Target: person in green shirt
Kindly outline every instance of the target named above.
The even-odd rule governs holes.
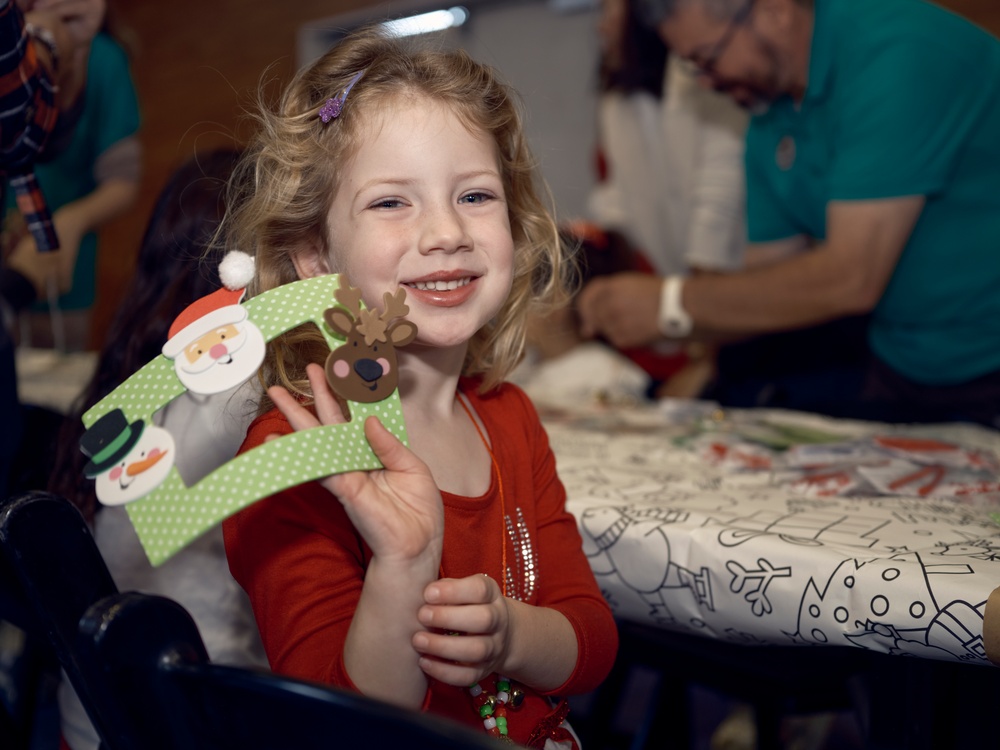
[[[60,247],[49,283],[38,291],[40,299],[31,318],[29,343],[35,346],[62,346],[69,349],[86,349],[89,344],[89,313],[95,299],[97,284],[97,233],[102,226],[131,208],[138,194],[141,168],[141,150],[138,134],[141,117],[126,52],[105,29],[93,37],[87,67],[86,91],[74,130],[55,158],[36,165],[35,174],[52,212]],[[19,216],[9,195],[5,212],[8,238],[15,239],[6,250],[10,264],[36,257],[35,242],[30,235],[11,228],[11,218]],[[58,310],[58,315],[50,319],[51,306]],[[61,321],[65,330],[58,330]]]
[[[1000,412],[1000,103],[1000,41],[956,14],[921,0],[644,0],[648,16],[675,53],[698,68],[703,83],[726,93],[752,113],[746,148],[749,241],[777,259],[768,265],[735,274],[670,280],[627,279],[581,292],[580,310],[586,332],[604,335],[618,345],[645,343],[665,335],[743,337],[804,328],[870,312],[868,339],[873,355],[855,415],[907,421],[969,420],[995,426]]]

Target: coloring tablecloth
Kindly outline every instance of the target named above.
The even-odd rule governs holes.
[[[724,412],[708,402],[666,402],[658,406],[597,408],[571,412],[541,410],[572,511],[578,518],[586,552],[602,589],[618,618],[745,643],[848,645],[888,653],[989,664],[983,637],[987,598],[1000,586],[1000,526],[990,515],[1000,510],[1000,433],[969,425],[890,426],[828,419],[800,413],[758,410]],[[986,619],[986,631],[996,632],[1000,603]]]

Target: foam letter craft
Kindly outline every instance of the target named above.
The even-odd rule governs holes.
[[[406,345],[416,335],[416,327],[408,321],[392,320],[406,314],[405,290],[385,294],[383,313],[365,310],[358,291],[337,274],[299,281],[267,291],[241,304],[242,293],[209,306],[212,310],[171,335],[163,354],[153,359],[82,416],[86,431],[80,447],[91,459],[84,473],[95,478],[98,498],[104,504],[128,503],[125,508],[152,565],[160,565],[188,543],[225,518],[256,501],[293,486],[341,472],[382,468],[362,432],[367,416],[375,416],[405,444],[407,439],[397,385],[394,346]],[[292,433],[259,446],[228,461],[191,486],[186,486],[173,462],[173,439],[166,430],[152,426],[153,415],[186,390],[205,394],[216,393],[254,377],[264,357],[263,343],[305,322],[315,322],[332,350],[324,368],[334,390],[348,401],[351,421]],[[221,382],[204,360],[227,356],[226,347],[236,346],[228,369],[244,351],[242,380]],[[359,363],[356,348],[342,345],[353,338],[380,352]],[[221,289],[195,303],[204,309],[206,300],[227,290]],[[350,348],[355,353],[348,364],[341,363]],[[254,342],[259,331],[260,347]]]

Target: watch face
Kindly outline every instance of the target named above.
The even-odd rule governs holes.
[[[684,338],[692,331],[693,323],[690,317],[683,308],[681,301],[682,288],[684,280],[678,276],[671,276],[664,280],[661,294],[658,327],[662,335],[668,338]]]
[[[666,321],[664,334],[669,337],[676,338],[682,338],[688,335],[691,329],[691,325],[685,321],[675,318]]]

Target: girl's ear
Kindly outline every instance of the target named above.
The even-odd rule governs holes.
[[[313,241],[305,244],[290,253],[293,264],[300,279],[307,279],[332,273],[326,252],[318,242]]]

